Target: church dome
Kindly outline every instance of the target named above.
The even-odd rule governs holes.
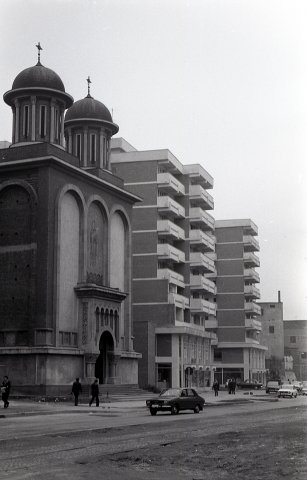
[[[95,99],[90,96],[88,96],[83,99],[77,101],[66,111],[65,121],[81,119],[94,119],[102,121],[113,122],[111,114],[107,107],[101,102]]]
[[[63,83],[61,79],[57,73],[39,63],[36,65],[25,69],[17,75],[14,81],[12,86],[12,90],[19,89],[31,88],[35,87],[40,88],[46,88],[63,92],[65,92],[65,88]]]
[[[83,122],[92,122],[90,121],[98,122],[105,125],[107,127],[112,131],[112,135],[118,132],[119,128],[113,121],[111,114],[107,107],[101,102],[95,99],[89,94],[85,98],[77,101],[66,111],[65,118],[65,124],[68,124],[80,121]]]

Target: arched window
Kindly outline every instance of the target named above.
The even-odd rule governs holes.
[[[101,327],[105,326],[104,325],[105,319],[104,310],[102,307],[101,312]]]
[[[99,320],[99,309],[97,306],[96,311],[96,333],[99,333],[99,327],[100,329]]]
[[[113,314],[113,310],[110,310],[110,327],[113,331],[113,317],[114,319]]]
[[[105,314],[105,325],[108,326],[109,324],[109,313],[108,309],[106,309]]]

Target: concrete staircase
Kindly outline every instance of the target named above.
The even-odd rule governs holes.
[[[101,401],[112,401],[112,402],[116,401],[141,400],[145,400],[149,398],[155,397],[157,394],[142,389],[136,384],[128,384],[118,385],[108,384],[99,385],[99,397]],[[84,386],[82,394],[79,398],[81,403],[86,403],[90,396],[90,386]]]

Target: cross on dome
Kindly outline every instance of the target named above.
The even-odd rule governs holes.
[[[88,84],[88,93],[87,97],[90,98],[92,98],[90,94],[90,84],[92,83],[90,79],[90,76],[88,76],[88,78],[86,80]]]
[[[41,65],[40,60],[40,51],[43,50],[43,49],[40,44],[40,42],[38,42],[38,45],[37,43],[36,47],[38,50],[38,60],[37,65]]]

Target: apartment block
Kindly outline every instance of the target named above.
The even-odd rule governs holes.
[[[211,347],[216,340],[215,330],[216,326],[215,243],[214,231],[215,221],[209,211],[214,208],[214,199],[208,191],[213,188],[213,177],[199,164],[184,165],[168,150],[138,151],[122,138],[112,139],[111,148],[111,161],[113,173],[124,179],[125,188],[144,200],[133,207],[132,234],[133,256],[133,286],[132,290],[134,346],[143,355],[139,365],[139,382],[140,386],[155,385],[159,387],[202,386],[210,382],[212,373]]]
[[[258,228],[250,219],[236,219],[234,220],[217,220],[215,224],[216,248],[216,284],[217,292],[216,297],[217,313],[216,317],[218,342],[214,350],[214,359],[215,377],[223,384],[230,378],[265,381],[265,352],[268,348],[261,344],[259,337],[262,328],[259,319],[261,312],[261,308],[255,301],[260,298],[260,292],[256,285],[260,282],[259,274],[254,269],[260,266],[259,259],[255,252],[259,251],[259,244],[257,240]]]
[[[283,304],[281,300],[280,292],[278,292],[278,302],[258,302],[261,309],[261,315],[259,318],[262,328],[260,334],[260,343],[269,349],[265,352],[265,361],[267,372],[267,378],[273,380],[278,379],[282,380],[285,375],[284,348],[284,333],[283,310]]]

